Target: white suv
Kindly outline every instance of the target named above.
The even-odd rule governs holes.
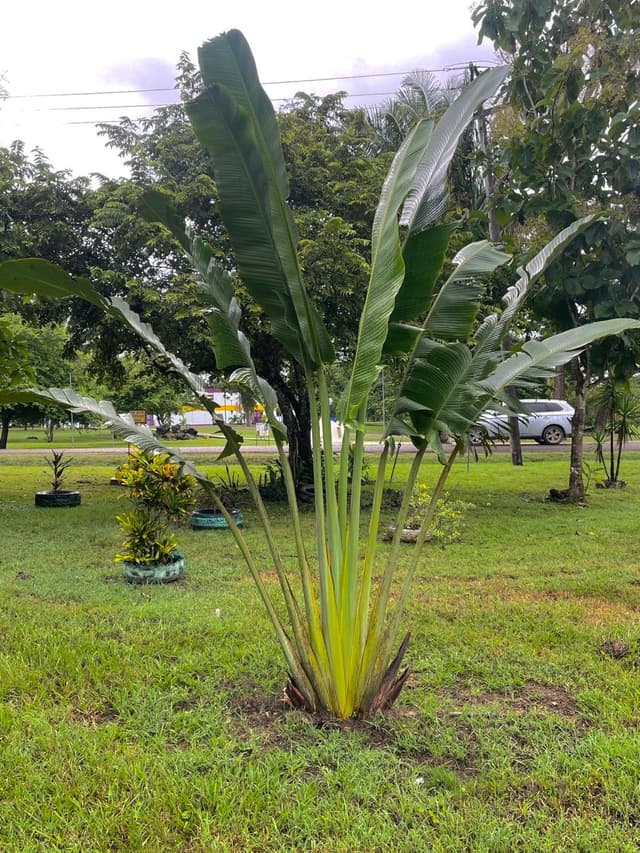
[[[521,438],[534,438],[541,443],[553,445],[561,443],[565,437],[571,435],[574,410],[566,401],[547,399],[540,400],[532,399],[525,399],[520,401],[525,414],[518,414]],[[487,438],[509,439],[508,415],[505,410],[490,409],[484,412],[477,423],[469,429],[469,438],[472,444],[480,444]]]

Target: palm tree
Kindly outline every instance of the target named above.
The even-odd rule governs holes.
[[[397,151],[405,138],[419,120],[425,118],[436,117],[442,113],[450,100],[447,96],[447,91],[431,72],[416,70],[403,78],[400,88],[396,94],[377,105],[369,106],[366,110],[367,119],[375,134],[370,144],[370,151],[372,155]]]

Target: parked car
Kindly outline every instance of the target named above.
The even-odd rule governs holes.
[[[566,401],[551,399],[525,399],[520,401],[524,414],[518,414],[521,438],[533,438],[540,443],[551,445],[560,444],[572,431],[572,419],[575,409]],[[483,413],[478,422],[469,429],[469,437],[472,444],[480,444],[487,438],[509,439],[508,413],[503,409],[492,409]]]

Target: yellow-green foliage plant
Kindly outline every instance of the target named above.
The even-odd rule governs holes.
[[[550,338],[525,341],[514,354],[503,353],[502,342],[530,287],[570,240],[587,230],[594,217],[574,222],[519,271],[516,283],[507,293],[505,310],[477,324],[483,277],[510,258],[484,240],[466,246],[453,258],[453,273],[437,288],[455,224],[440,224],[447,197],[447,170],[458,140],[480,105],[494,94],[508,73],[503,67],[484,72],[460,94],[437,124],[428,119],[418,123],[396,154],[382,189],[372,229],[370,278],[361,318],[351,377],[337,409],[344,433],[338,461],[320,449],[332,444],[327,372],[336,358],[332,341],[305,288],[297,250],[298,236],[287,200],[288,182],[275,113],[259,81],[252,55],[242,33],[233,30],[205,43],[198,53],[204,90],[185,106],[197,137],[212,157],[219,210],[232,243],[237,278],[269,320],[271,333],[298,363],[306,378],[313,425],[315,517],[314,546],[304,540],[286,448],[286,430],[276,416],[276,393],[256,371],[248,339],[240,328],[241,314],[233,280],[217,262],[214,250],[183,224],[168,195],[155,190],[146,194],[146,217],[164,223],[184,250],[198,275],[218,369],[229,373],[229,384],[249,392],[262,405],[276,445],[288,495],[297,568],[292,578],[273,534],[266,507],[240,449],[241,437],[218,417],[215,422],[227,440],[223,455],[236,454],[253,498],[279,583],[282,602],[275,601],[242,535],[225,507],[217,500],[251,572],[276,633],[288,670],[287,694],[295,706],[343,718],[371,716],[391,706],[403,686],[408,671],[401,669],[410,634],[403,632],[403,613],[430,523],[455,457],[463,447],[467,430],[490,403],[518,380],[538,378],[559,364],[566,363],[593,340],[640,324],[625,320],[595,323]],[[134,329],[217,417],[200,381],[120,299],[102,297],[86,280],[74,279],[44,261],[20,260],[0,264],[0,286],[23,294],[77,295],[99,306]],[[361,491],[367,399],[386,357],[401,356],[406,366],[382,443],[368,528],[362,531]],[[415,452],[390,547],[377,544],[384,483],[395,436],[409,437]],[[396,572],[401,547],[400,538],[423,457],[430,444],[443,464],[406,571]],[[121,421],[112,407],[58,388],[30,394],[73,410],[99,413],[122,438],[146,448],[163,447],[145,431]],[[439,438],[441,432],[456,437],[452,451],[446,455]]]
[[[118,481],[128,489],[128,496],[133,509],[115,517],[126,537],[122,545],[123,550],[115,556],[116,562],[125,562],[140,566],[170,562],[177,549],[177,540],[174,533],[169,531],[169,524],[183,521],[195,504],[195,493],[196,481],[194,477],[183,472],[180,465],[173,461],[168,454],[148,452],[134,450],[127,462],[118,469]]]

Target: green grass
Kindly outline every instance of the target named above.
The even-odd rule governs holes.
[[[107,484],[119,456],[78,456],[67,485],[82,489],[83,506],[73,509],[36,509],[32,493],[47,484],[44,462],[33,457],[0,457],[0,637],[0,850],[4,851],[408,851],[636,851],[640,845],[640,580],[638,534],[640,455],[630,455],[622,466],[628,489],[612,492],[592,488],[587,507],[552,505],[542,500],[549,487],[566,485],[568,455],[525,453],[525,468],[513,469],[506,454],[453,469],[449,492],[476,505],[465,517],[462,542],[426,551],[406,622],[413,632],[408,657],[413,674],[393,713],[369,723],[319,727],[306,716],[283,709],[280,699],[285,673],[270,627],[228,531],[178,533],[189,566],[185,582],[160,588],[125,585],[112,560],[121,538],[113,517],[123,509],[122,490]],[[295,559],[284,508],[275,506],[276,528],[286,558]],[[267,565],[254,515],[244,506],[251,549]],[[625,643],[629,653],[618,659],[607,653],[606,641]],[[437,466],[431,458],[424,466],[423,479],[432,486]],[[305,510],[304,523],[311,542],[313,517]],[[400,482],[407,466],[401,459],[394,478]]]
[[[112,433],[107,428],[60,428],[55,430],[52,443],[47,442],[45,432],[43,428],[25,429],[12,427],[9,432],[7,448],[11,450],[41,450],[44,455],[52,448],[67,449],[71,452],[75,448],[111,448],[120,453],[123,449],[122,441],[113,437]],[[222,435],[216,434],[213,426],[197,427],[199,435],[195,439],[167,441],[168,446],[184,449],[194,445],[220,447],[225,443]],[[263,446],[272,444],[272,438],[257,438],[256,426],[234,425],[235,430],[243,436],[247,445]],[[367,441],[376,441],[382,435],[382,424],[367,424]]]
[[[41,450],[44,455],[53,447],[67,449],[71,452],[75,448],[112,448],[119,453],[123,448],[122,440],[118,439],[106,428],[92,428],[56,429],[51,443],[47,442],[44,430],[40,428],[28,429],[10,428],[7,448],[11,450]],[[211,437],[214,433],[214,426],[197,428],[202,437],[192,440],[167,442],[171,447],[184,448],[194,444],[203,445],[221,445],[225,442],[221,436]],[[244,436],[247,443],[260,445],[267,443],[265,439],[257,440],[255,427],[240,425],[235,428]]]

